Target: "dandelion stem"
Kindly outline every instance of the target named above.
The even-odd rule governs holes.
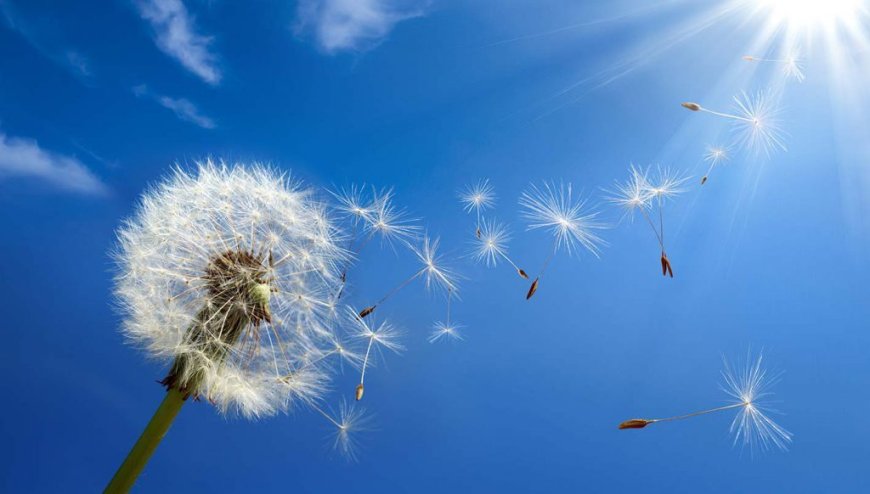
[[[746,406],[750,404],[749,402],[742,402],[711,409],[699,411],[683,415],[671,417],[655,419],[649,419],[648,422],[651,423],[671,421],[680,420],[702,415]]]
[[[173,422],[185,401],[185,395],[174,387],[168,390],[166,396],[156,411],[143,432],[106,488],[104,493],[108,494],[129,492],[141,472]]]

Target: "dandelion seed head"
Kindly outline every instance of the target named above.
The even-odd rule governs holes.
[[[321,330],[329,316],[324,297],[338,286],[338,266],[348,258],[335,241],[341,236],[311,192],[276,171],[257,165],[227,165],[208,162],[200,163],[194,171],[175,170],[170,177],[144,194],[134,214],[118,231],[118,244],[114,254],[118,269],[115,281],[115,295],[124,318],[123,333],[133,342],[145,348],[153,357],[173,365],[164,383],[190,394],[205,396],[222,411],[251,417],[265,416],[289,409],[296,402],[310,402],[326,390],[328,370],[318,366],[299,371],[309,350],[331,344]]]
[[[792,440],[792,434],[770,419],[769,414],[775,412],[764,404],[773,395],[768,389],[778,381],[778,377],[769,375],[762,365],[762,357],[761,353],[754,360],[749,353],[745,362],[737,362],[736,366],[724,361],[723,380],[723,390],[734,400],[734,404],[742,404],[729,429],[734,437],[734,444],[749,447],[751,451],[770,449],[774,447],[785,451]]]
[[[487,179],[482,179],[478,183],[466,187],[459,195],[460,199],[464,206],[464,209],[468,212],[478,212],[493,207],[496,199],[494,189]]]
[[[540,188],[533,184],[522,194],[519,203],[524,208],[523,215],[528,222],[528,229],[549,229],[555,238],[555,249],[563,248],[570,254],[574,252],[579,244],[597,257],[604,242],[597,232],[605,228],[604,224],[598,221],[598,212],[589,210],[586,206],[586,200],[573,197],[571,183],[545,183]]]

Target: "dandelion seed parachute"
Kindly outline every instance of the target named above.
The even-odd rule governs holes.
[[[703,112],[731,120],[734,125],[733,129],[738,146],[757,153],[763,152],[769,156],[776,150],[786,151],[783,132],[779,123],[779,109],[772,101],[772,96],[769,92],[760,91],[752,95],[744,92],[734,97],[735,107],[734,113],[727,113],[711,110],[693,102],[685,102],[680,105],[693,112]]]
[[[729,157],[728,149],[720,146],[712,146],[707,148],[707,153],[705,154],[704,159],[709,164],[709,168],[701,180],[701,185],[704,185],[707,181],[714,168],[721,163],[724,163],[728,161]]]
[[[361,365],[360,381],[355,388],[355,400],[359,401],[363,398],[365,390],[364,384],[366,371],[372,360],[372,350],[379,352],[381,348],[397,353],[401,352],[404,348],[398,341],[400,334],[392,325],[386,322],[377,325],[370,320],[364,320],[354,308],[348,308],[347,316],[354,328],[351,336],[367,342],[366,350]]]
[[[477,184],[466,187],[459,195],[460,200],[466,212],[474,212],[476,215],[476,233],[477,238],[481,238],[481,223],[482,219],[481,215],[483,210],[490,208],[494,205],[496,197],[493,188],[487,179],[482,179]]]
[[[476,261],[485,263],[488,266],[496,266],[502,260],[507,261],[516,271],[519,276],[524,279],[528,279],[526,272],[522,269],[508,256],[507,245],[511,239],[510,233],[504,225],[495,221],[488,221],[484,220],[479,229],[480,233],[476,240],[476,248],[474,252],[474,257]]]
[[[528,222],[528,230],[541,229],[549,230],[554,236],[553,248],[536,278],[532,283],[527,293],[526,300],[530,299],[538,289],[540,279],[557,251],[563,249],[571,256],[580,246],[592,253],[595,257],[599,256],[601,246],[606,243],[597,233],[606,226],[597,219],[599,213],[587,208],[585,199],[574,197],[571,183],[545,183],[540,188],[533,184],[522,194],[519,203],[524,209],[523,216]]]
[[[664,215],[663,210],[665,202],[684,192],[683,185],[689,178],[672,171],[668,168],[658,167],[656,179],[649,178],[649,172],[630,165],[630,177],[626,182],[617,184],[614,190],[610,191],[609,201],[614,204],[623,208],[630,219],[633,219],[633,213],[639,210],[653,231],[661,249],[660,261],[663,275],[673,277],[673,271],[671,263],[666,253],[664,237]],[[654,223],[651,213],[654,209],[658,211],[658,226]]]
[[[724,381],[722,387],[729,397],[730,403],[722,406],[677,416],[653,419],[630,419],[619,424],[618,429],[642,429],[654,423],[682,420],[721,411],[736,410],[737,414],[731,423],[730,431],[734,438],[734,444],[749,447],[751,451],[775,448],[786,450],[792,439],[792,434],[769,418],[770,409],[763,402],[772,394],[767,390],[778,381],[777,376],[770,376],[762,366],[762,354],[753,360],[750,353],[746,361],[734,366],[725,361],[722,373]]]

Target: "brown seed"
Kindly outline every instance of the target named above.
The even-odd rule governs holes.
[[[364,385],[361,383],[356,386],[355,393],[355,397],[356,401],[360,401],[362,399],[364,392]]]
[[[689,110],[694,111],[696,112],[701,110],[701,106],[699,104],[691,102],[685,102],[680,105]]]
[[[662,268],[663,276],[667,276],[667,259],[666,255],[662,252],[661,260],[661,264]]]
[[[375,310],[376,306],[371,306],[366,308],[359,312],[359,316],[360,318],[364,318],[369,315]]]
[[[704,185],[706,182],[708,178],[706,175],[702,177],[701,181],[701,185]]]
[[[476,230],[476,236],[479,240],[481,237],[481,229],[478,227]]]
[[[518,274],[524,279],[529,279],[529,278],[525,271],[523,270],[518,268]]]
[[[755,57],[747,55],[746,55],[742,57],[743,60],[748,61],[754,61],[756,60]]]
[[[620,430],[627,429],[640,429],[645,427],[653,422],[643,419],[631,419],[621,423],[618,427]]]
[[[529,300],[536,292],[538,287],[539,279],[540,278],[536,278],[531,285],[528,291],[526,296],[526,300]]]

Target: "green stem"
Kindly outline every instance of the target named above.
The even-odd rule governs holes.
[[[156,449],[158,445],[168,430],[185,401],[185,396],[175,388],[171,388],[143,432],[106,488],[104,494],[124,493],[129,492],[137,478]]]

